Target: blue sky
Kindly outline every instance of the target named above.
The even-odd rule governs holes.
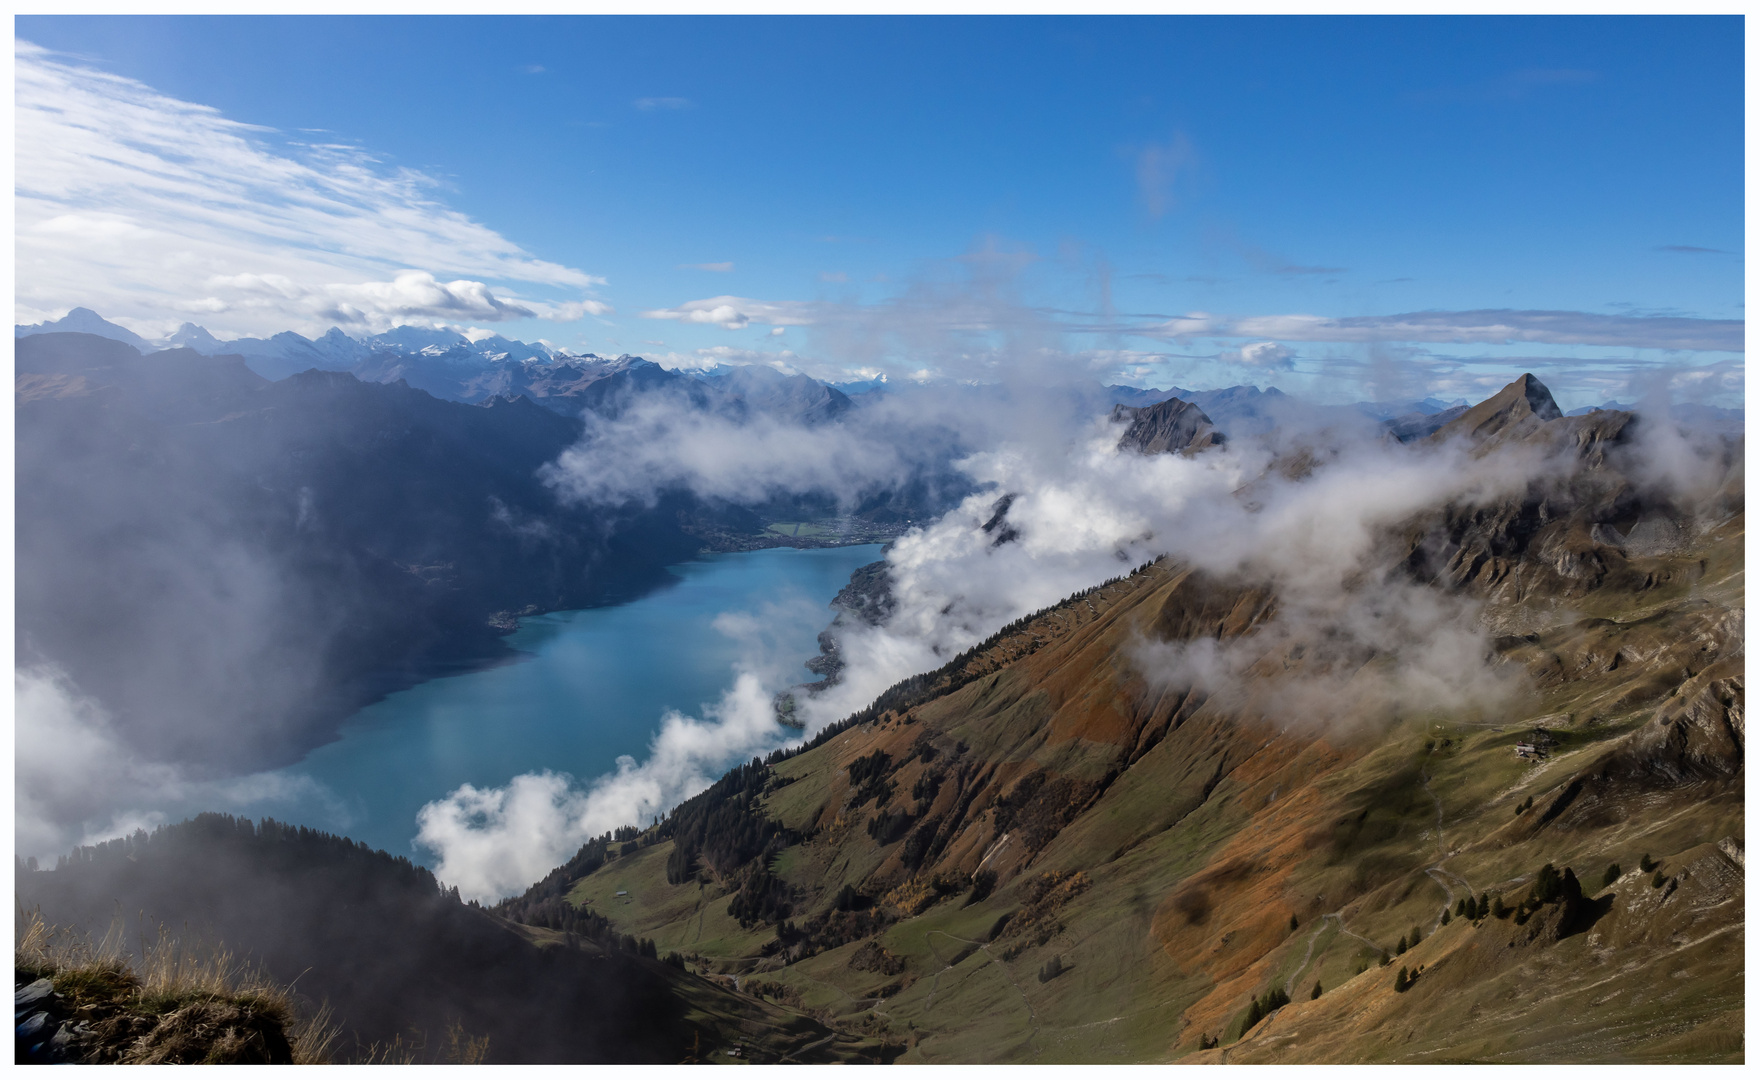
[[[1347,397],[1471,393],[1527,368],[1575,404],[1633,395],[1633,380],[1677,368],[1676,391],[1726,400],[1740,391],[1743,278],[1743,39],[1740,19],[1230,18],[19,18],[20,177],[19,320],[30,322],[82,303],[149,333],[192,319],[223,336],[324,328],[335,314],[356,334],[388,321],[443,321],[599,353],[639,352],[682,365],[775,359],[825,377],[922,372],[990,378],[1024,352],[1054,353],[1096,378],[1194,386],[1248,382]],[[188,193],[229,187],[240,182],[197,212]]]

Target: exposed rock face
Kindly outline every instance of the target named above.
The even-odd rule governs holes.
[[[1111,415],[1114,420],[1129,420],[1129,425],[1117,444],[1120,449],[1132,448],[1143,454],[1180,453],[1189,455],[1225,442],[1225,436],[1215,429],[1209,417],[1196,405],[1177,399],[1170,399],[1142,409],[1123,405],[1115,406]]]
[[[1673,497],[1640,490],[1632,475],[1644,452],[1638,438],[1645,421],[1633,413],[1603,410],[1580,416],[1562,417],[1543,385],[1527,375],[1428,436],[1431,443],[1466,438],[1481,459],[1515,443],[1545,456],[1555,466],[1538,472],[1518,490],[1496,500],[1441,508],[1412,523],[1405,567],[1416,579],[1515,601],[1530,595],[1575,596],[1609,583],[1642,588],[1666,584],[1697,572],[1695,565],[1658,561],[1658,557],[1680,551],[1695,527],[1693,512],[1674,504]],[[1735,443],[1726,441],[1715,464],[1727,472],[1740,469]]]
[[[1481,440],[1506,432],[1518,436],[1529,434],[1544,422],[1560,418],[1562,414],[1548,389],[1533,374],[1524,374],[1497,394],[1466,411],[1437,430],[1434,437],[1441,439],[1462,435]]]
[[[831,604],[842,612],[847,612],[870,626],[877,626],[889,619],[896,609],[887,562],[883,559],[859,567],[853,572],[849,583],[837,593]]]
[[[1744,682],[1740,655],[1722,660],[1681,684],[1657,709],[1653,720],[1626,738],[1609,755],[1584,772],[1584,780],[1641,782],[1647,785],[1681,785],[1709,780],[1727,780],[1741,775],[1745,757]]]
[[[840,632],[854,622],[877,627],[889,619],[896,609],[888,563],[883,559],[860,567],[853,571],[849,583],[838,592],[830,603],[837,613],[830,625],[817,636],[820,654],[808,660],[804,666],[822,677],[820,682],[807,685],[808,690],[823,690],[837,683],[845,664],[841,652]]]

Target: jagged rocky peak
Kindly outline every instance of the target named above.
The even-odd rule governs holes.
[[[1133,449],[1145,454],[1172,453],[1191,454],[1225,442],[1225,436],[1215,428],[1209,417],[1197,405],[1175,398],[1147,407],[1115,406],[1111,415],[1114,420],[1125,420],[1130,423],[1117,445],[1120,450]]]
[[[1438,429],[1435,438],[1446,438],[1463,434],[1480,441],[1505,432],[1522,434],[1542,423],[1558,419],[1563,415],[1547,387],[1531,374],[1524,374],[1491,397],[1467,410],[1464,414]]]

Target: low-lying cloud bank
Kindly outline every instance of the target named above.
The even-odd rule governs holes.
[[[1247,638],[1224,645],[1143,643],[1133,658],[1150,682],[1181,682],[1227,696],[1295,645],[1318,642],[1291,671],[1253,680],[1254,696],[1240,705],[1285,723],[1363,722],[1420,708],[1497,709],[1525,688],[1493,661],[1473,603],[1385,574],[1376,549],[1387,528],[1441,503],[1483,504],[1520,490],[1559,465],[1526,446],[1475,458],[1463,444],[1419,449],[1340,431],[1316,445],[1322,466],[1296,479],[1272,469],[1273,447],[1245,439],[1190,457],[1119,452],[1120,424],[1049,394],[1021,399],[982,422],[983,449],[960,458],[958,466],[980,490],[943,517],[896,540],[887,556],[897,609],[881,626],[852,626],[842,632],[843,681],[797,706],[807,736],[865,706],[896,681],[939,665],[1007,623],[1163,553],[1220,577],[1268,584],[1278,595],[1276,616]],[[420,842],[440,855],[438,874],[473,896],[496,897],[520,890],[568,857],[580,843],[619,825],[644,823],[709,784],[727,766],[801,738],[775,724],[772,698],[795,681],[788,664],[744,667],[720,702],[697,717],[667,715],[645,761],[621,760],[617,772],[580,786],[557,774],[523,775],[501,789],[464,788],[423,810]],[[602,452],[587,444],[559,463],[556,481],[581,498],[635,498],[645,489],[628,478],[733,497],[855,483],[888,474],[909,451],[880,428],[831,430],[730,424]],[[954,422],[930,408],[918,421]]]
[[[516,776],[507,787],[479,789],[467,784],[419,811],[417,843],[440,854],[435,874],[470,898],[495,899],[524,888],[567,859],[584,841],[626,824],[645,824],[686,797],[709,786],[730,763],[780,744],[772,693],[756,673],[742,670],[718,703],[704,708],[701,719],[670,711],[662,719],[643,763],[626,754],[618,758],[616,771],[581,789],[568,775],[546,772]]]
[[[323,805],[330,819],[347,823],[347,811],[339,798],[308,777],[291,777],[271,772],[217,779],[198,776],[180,765],[152,760],[121,740],[107,711],[54,666],[38,665],[16,669],[14,707],[15,851],[19,857],[51,860],[76,846],[124,835],[206,809],[242,813],[276,813],[287,807]]]

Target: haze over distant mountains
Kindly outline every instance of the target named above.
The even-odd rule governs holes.
[[[577,416],[583,408],[616,413],[629,394],[667,387],[680,390],[698,407],[715,407],[742,417],[756,413],[772,413],[813,422],[831,419],[850,409],[854,398],[873,392],[909,391],[880,379],[848,383],[827,382],[758,365],[721,367],[702,372],[675,371],[635,355],[608,357],[492,335],[475,339],[447,328],[405,325],[357,339],[334,327],[314,340],[289,330],[266,338],[218,339],[202,326],[187,322],[165,339],[148,340],[82,306],[58,320],[15,327],[15,336],[76,332],[123,342],[145,354],[183,348],[205,356],[238,355],[250,370],[273,382],[307,370],[348,372],[364,382],[406,384],[442,399],[478,404],[495,397],[525,396],[554,411]],[[1115,406],[1146,407],[1174,397],[1197,405],[1221,429],[1234,436],[1263,435],[1279,428],[1370,421],[1383,424],[1401,438],[1423,437],[1455,414],[1431,423],[1426,419],[1466,405],[1464,399],[1444,400],[1437,398],[1327,406],[1296,398],[1278,389],[1242,385],[1210,390],[1090,385],[1070,389],[1094,396],[1099,412]],[[1675,407],[1681,420],[1718,425],[1741,422],[1742,410],[1687,405]],[[1569,415],[1633,406],[1609,402],[1572,411]]]

